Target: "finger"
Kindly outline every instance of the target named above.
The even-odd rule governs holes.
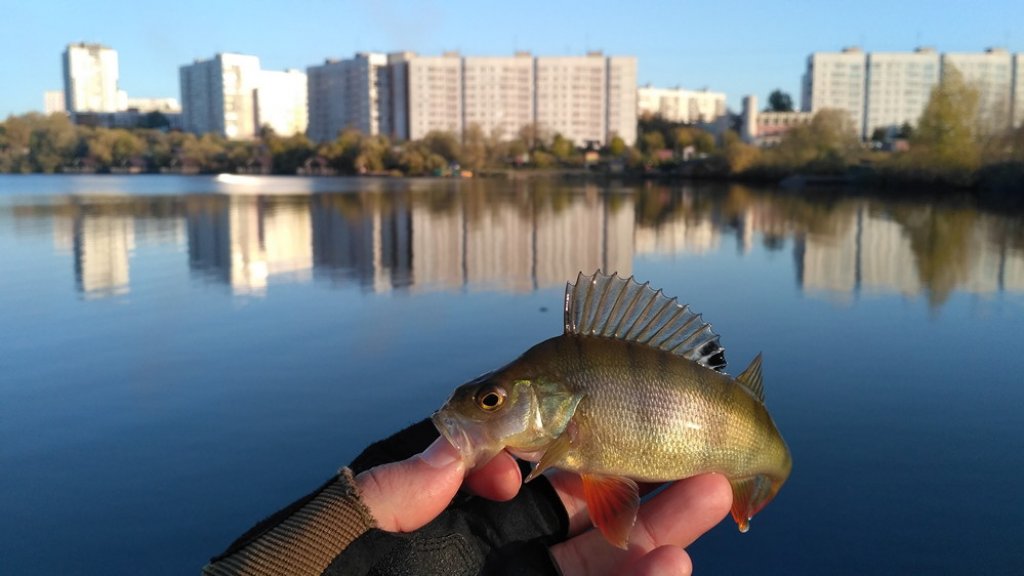
[[[474,493],[492,500],[503,501],[509,500],[517,494],[522,483],[522,477],[519,466],[514,458],[506,452],[502,451],[484,466],[469,473],[465,482],[468,489]]]
[[[408,532],[421,527],[441,513],[454,496],[461,485],[465,474],[465,467],[457,450],[442,436],[436,440],[423,453],[401,461],[374,467],[356,476],[356,482],[361,492],[362,500],[377,522],[379,528],[389,531]]]
[[[618,573],[632,561],[636,561],[650,551],[663,546],[685,547],[724,518],[731,505],[731,489],[725,477],[715,474],[706,474],[673,483],[641,506],[637,521],[631,533],[628,550],[622,550],[608,544],[598,530],[591,530],[551,548],[552,555],[566,576],[577,574],[597,575]]]
[[[688,576],[693,573],[691,560],[687,553],[680,547],[666,545],[656,548],[636,561],[628,573],[634,576]]]

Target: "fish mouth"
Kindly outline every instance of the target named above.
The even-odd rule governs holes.
[[[463,427],[444,410],[439,410],[432,415],[431,419],[433,423],[442,436],[458,450],[467,468],[473,468],[475,464],[475,452],[471,440]]]

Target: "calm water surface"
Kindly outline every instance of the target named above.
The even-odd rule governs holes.
[[[635,275],[695,306],[721,333],[733,374],[763,350],[767,403],[792,450],[795,466],[790,482],[743,536],[728,519],[689,550],[700,574],[1024,574],[1024,219],[962,206],[789,194],[732,186],[617,186],[347,179],[120,177],[0,176],[0,574],[196,574],[205,561],[260,518],[315,487],[367,444],[431,413],[459,383],[508,361],[530,345],[561,331],[561,290],[578,271],[600,268]]]

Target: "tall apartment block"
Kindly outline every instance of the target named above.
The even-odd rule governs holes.
[[[180,68],[181,97],[184,129],[199,134],[210,132],[217,133],[228,138],[250,138],[256,135],[256,113],[254,92],[259,85],[261,74],[259,58],[255,56],[230,53],[221,53],[208,60],[200,60]]]
[[[123,108],[124,94],[118,90],[119,69],[117,52],[108,46],[84,43],[69,44],[63,54],[64,93],[66,111],[72,114],[80,112],[115,112]]]
[[[441,56],[427,57],[419,56],[409,59],[405,66],[407,75],[408,119],[408,130],[409,138],[414,140],[423,138],[430,131],[440,131],[461,134],[464,128],[463,117],[463,104],[462,59],[457,53],[448,53]]]
[[[597,52],[578,57],[533,57],[526,52],[507,57],[463,57],[456,53],[425,57],[405,52],[386,55],[386,71],[375,74],[376,84],[360,79],[343,87],[342,70],[355,65],[360,57],[309,68],[310,107],[310,137],[320,141],[333,139],[341,128],[355,127],[369,134],[384,133],[398,139],[420,139],[433,130],[460,134],[475,124],[486,134],[509,139],[516,137],[524,126],[535,126],[547,134],[559,133],[580,145],[592,142],[604,144],[615,134],[632,144],[636,138],[636,59],[632,57],[605,57]],[[363,106],[362,102],[377,102],[376,108]]]
[[[533,59],[529,53],[521,52],[511,57],[463,57],[463,123],[465,128],[476,125],[487,135],[497,135],[503,138],[515,137],[523,127],[532,124],[535,116]]]
[[[259,84],[255,91],[256,126],[260,128],[267,126],[279,135],[286,136],[306,133],[308,124],[307,76],[303,71],[290,69],[283,71],[261,70]]]
[[[852,124],[859,133],[863,133],[866,94],[865,85],[867,60],[864,52],[857,48],[844,48],[840,53],[812,53],[807,60],[807,68],[803,78],[801,107],[803,111],[815,113],[824,109],[839,109],[847,112]]]
[[[893,129],[905,123],[915,125],[926,107],[932,90],[949,70],[956,67],[966,82],[979,90],[979,128],[985,131],[998,131],[1024,123],[1024,54],[1012,55],[1004,49],[988,49],[983,52],[938,54],[934,49],[923,48],[910,52],[865,54],[857,48],[849,48],[837,53],[814,53],[808,57],[806,71],[803,78],[802,109],[811,113],[831,107],[847,111],[864,140],[878,128]]]
[[[536,123],[542,131],[558,133],[579,145],[590,143],[604,144],[610,141],[612,135],[618,135],[631,145],[636,140],[636,59],[632,57],[604,57],[600,52],[592,52],[583,57],[537,57],[535,65],[536,81]]]
[[[912,52],[869,53],[867,57],[867,87],[865,121],[862,133],[863,138],[870,138],[876,129],[894,129],[904,124],[915,125],[927,104],[932,90],[940,79],[940,60],[937,51],[929,48],[920,48]]]
[[[613,136],[619,136],[626,143],[632,146],[635,142],[637,135],[637,87],[638,83],[637,68],[637,61],[635,57],[614,57],[607,58],[607,129],[601,141],[603,143],[609,142]]]
[[[649,85],[638,88],[637,94],[637,110],[642,115],[657,115],[671,122],[690,123],[710,123],[727,114],[726,97],[725,93],[702,90],[697,91],[678,88],[669,89],[653,87]]]
[[[979,90],[979,123],[982,130],[990,132],[1006,129],[1011,120],[1011,107],[1013,99],[1014,74],[1013,59],[1010,53],[1003,49],[989,49],[980,53],[947,53],[942,55],[942,68],[955,67],[961,74],[966,82]]]
[[[346,60],[327,60],[323,65],[307,67],[308,85],[309,135],[313,140],[322,141],[334,139],[342,129],[353,128],[370,135],[384,134],[391,135],[390,112],[390,71],[387,66],[388,56],[378,53],[357,53],[354,58]]]

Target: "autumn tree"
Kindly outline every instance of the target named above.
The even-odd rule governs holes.
[[[944,67],[941,81],[932,89],[929,100],[919,120],[911,139],[914,157],[919,166],[942,172],[963,172],[976,170],[980,162],[980,153],[974,128],[979,102],[979,91],[965,82],[961,74],[953,65]]]

